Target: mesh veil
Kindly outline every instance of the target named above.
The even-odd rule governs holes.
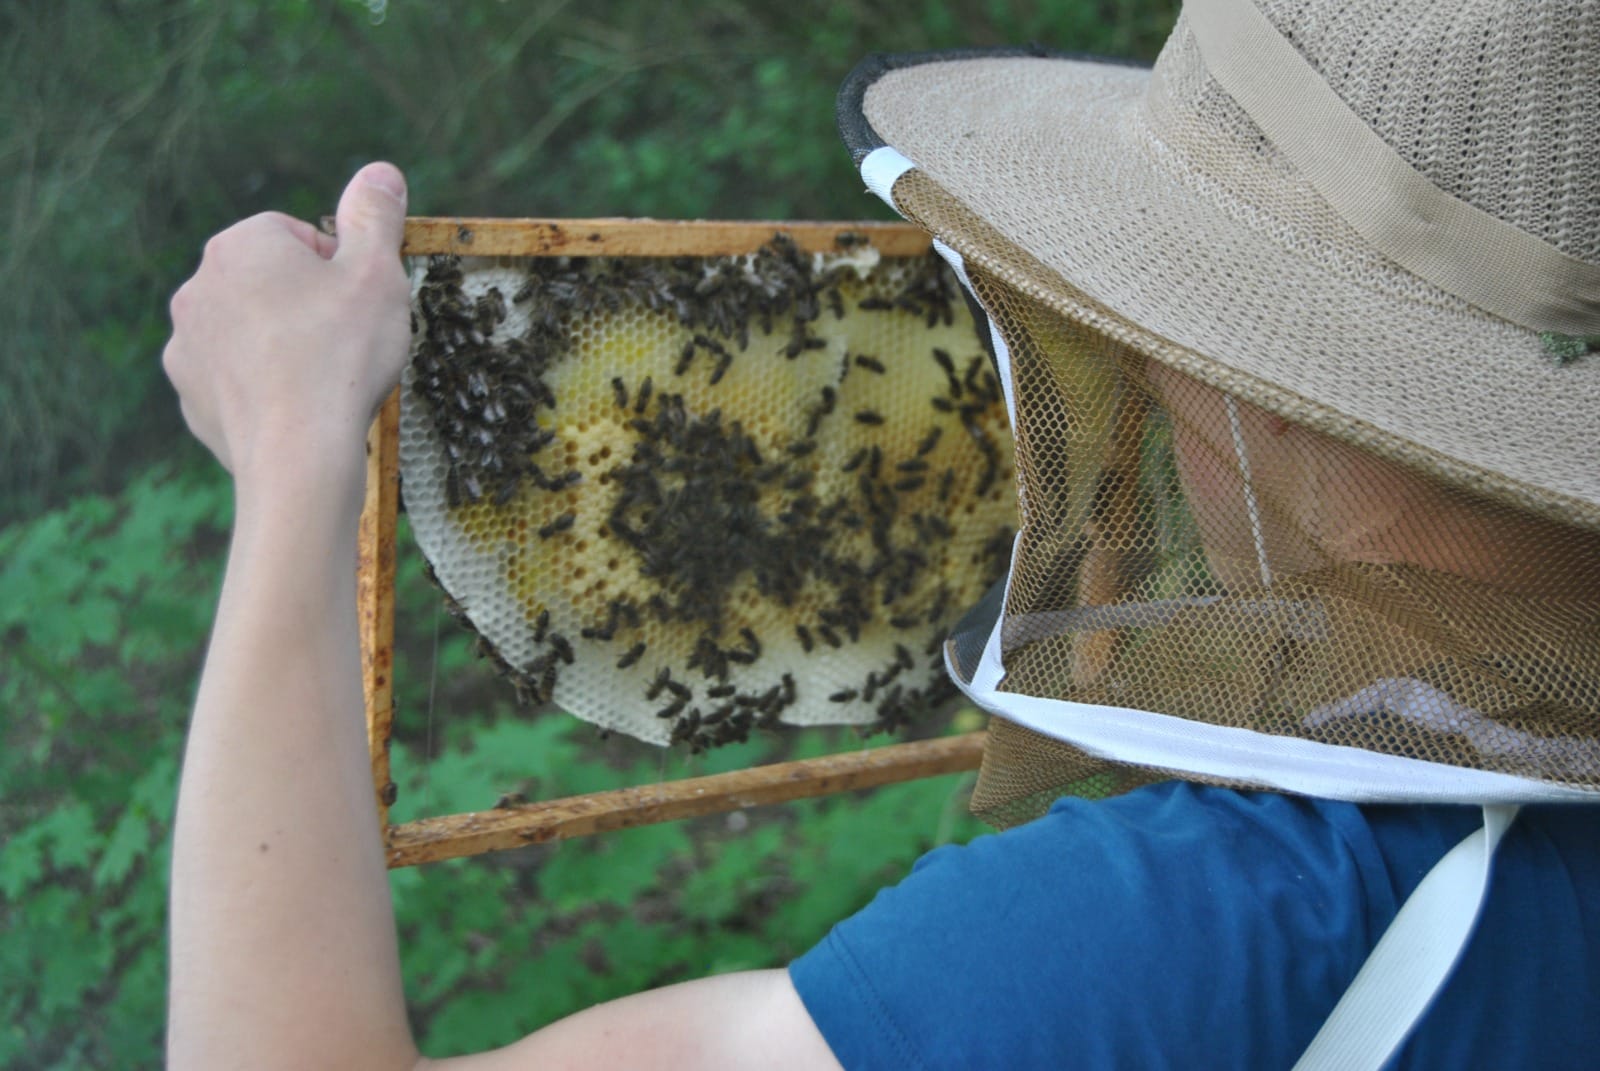
[[[968,261],[970,281],[1010,353],[1021,520],[1000,630],[1003,693],[1170,715],[1187,721],[1600,790],[1600,588],[1595,571],[1600,545],[1594,533],[1540,519],[1293,423],[1149,359],[1107,334],[1052,308]],[[1208,776],[1201,744],[1190,769],[1151,768],[1096,755],[997,716],[973,808],[999,825],[1033,818],[1060,794],[1109,795],[1169,776],[1244,784]]]

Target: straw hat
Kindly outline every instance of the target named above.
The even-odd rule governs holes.
[[[841,127],[857,160],[887,145],[912,165],[892,183],[894,203],[987,273],[1183,372],[1293,420],[1476,492],[1562,522],[1600,530],[1600,357],[1582,337],[1600,334],[1600,2],[1567,0],[1189,0],[1154,69],[1019,50],[872,57],[856,68],[840,94]]]

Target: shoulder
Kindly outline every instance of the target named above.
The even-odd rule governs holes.
[[[1099,802],[1066,799],[1034,823],[927,855],[903,883],[883,891],[865,911],[838,926],[820,947],[790,967],[801,996],[837,1052],[851,1044],[835,1035],[898,1035],[918,1056],[905,1066],[1139,1066],[1168,1062],[1174,1053],[1214,1052],[1216,1066],[1287,1066],[1280,1055],[1308,1041],[1375,939],[1368,907],[1378,873],[1350,847],[1344,806],[1172,782]]]

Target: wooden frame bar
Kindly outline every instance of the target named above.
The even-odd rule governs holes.
[[[980,765],[985,734],[981,732],[749,768],[744,770],[478,812],[440,816],[392,826],[387,815],[396,795],[388,761],[393,712],[395,550],[398,503],[398,390],[384,404],[369,433],[367,489],[360,529],[358,559],[358,598],[366,719],[374,789],[390,867],[406,866],[626,828],[972,770]],[[713,256],[751,253],[782,230],[805,252],[840,252],[869,244],[884,256],[915,256],[929,251],[931,241],[918,227],[895,223],[501,219],[414,217],[406,221],[403,255],[546,256],[554,255]]]
[[[389,744],[393,721],[393,693],[392,689],[397,516],[398,512],[398,467],[399,391],[397,387],[384,403],[368,434],[365,497],[358,531],[357,592],[364,697],[370,760],[380,822],[388,832],[388,809],[396,796],[390,771]]]
[[[868,243],[883,256],[918,256],[932,248],[928,234],[919,228],[905,223],[849,222],[688,221],[615,218],[587,219],[506,219],[462,217],[413,217],[406,219],[403,255],[453,254],[475,256],[725,256],[754,252],[780,231],[792,238],[800,249],[807,252],[837,252]]]
[[[390,828],[386,843],[389,866],[398,867],[663,822],[967,771],[978,766],[986,734],[981,732],[749,768],[728,773],[626,788],[504,808],[415,821]]]

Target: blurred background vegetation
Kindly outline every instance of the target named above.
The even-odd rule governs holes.
[[[448,5],[410,0],[10,0],[0,8],[0,279],[0,719],[0,1068],[156,1067],[164,1018],[164,918],[170,823],[185,720],[218,582],[232,499],[223,475],[187,438],[159,368],[168,296],[192,269],[204,238],[239,217],[272,207],[312,218],[329,211],[346,177],[366,159],[391,158],[407,171],[417,214],[807,218],[881,217],[836,140],[832,94],[853,63],[868,52],[1021,43],[1151,59],[1168,29],[1178,0],[722,0],[676,5],[634,0],[476,0]],[[933,844],[975,835],[958,777],[859,796],[647,829],[394,874],[408,993],[425,1051],[438,1056],[501,1043],[588,1003],[686,976],[787,962]],[[808,754],[858,745],[845,735],[762,741],[694,761],[597,736],[569,718],[519,716],[439,609],[414,553],[405,553],[399,586],[398,819],[491,806],[507,790],[545,797],[751,764],[781,749]]]

